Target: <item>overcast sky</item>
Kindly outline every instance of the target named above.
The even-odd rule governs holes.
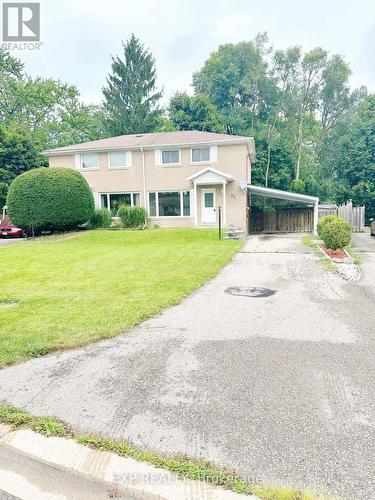
[[[191,92],[192,73],[200,68],[209,55],[219,44],[253,39],[259,31],[267,31],[274,48],[285,48],[292,45],[301,45],[305,51],[320,45],[331,53],[339,53],[349,62],[353,72],[351,83],[353,87],[365,85],[375,93],[375,0],[369,0],[198,0],[118,0],[41,0],[41,7],[43,48],[39,51],[12,51],[13,55],[21,58],[26,63],[26,70],[29,74],[55,78],[77,85],[85,102],[100,102],[102,86],[110,69],[110,55],[121,53],[121,41],[126,40],[133,31],[152,52],[156,60],[159,85],[164,87],[164,101],[178,90]]]

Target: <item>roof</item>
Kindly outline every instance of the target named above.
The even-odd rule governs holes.
[[[201,176],[205,174],[210,173],[229,181],[233,180],[233,176],[224,172],[222,172],[218,170],[211,167],[207,167],[195,173],[186,179],[186,180],[191,181],[193,181]]]
[[[298,202],[315,204],[319,202],[319,198],[299,193],[267,188],[260,186],[253,185],[247,182],[242,183],[241,181],[241,187],[247,190],[249,193],[263,196],[267,196],[279,199],[289,200]]]
[[[127,148],[131,149],[150,148],[172,146],[185,146],[211,143],[215,144],[228,143],[250,143],[251,147],[251,154],[255,155],[254,141],[252,137],[238,136],[211,132],[197,131],[184,131],[162,132],[138,134],[124,135],[57,148],[44,151],[43,154],[49,156],[88,151],[105,151],[114,149]]]

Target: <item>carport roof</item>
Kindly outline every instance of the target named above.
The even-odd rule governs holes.
[[[319,198],[317,197],[307,195],[298,193],[280,190],[268,188],[257,186],[247,182],[245,182],[240,185],[249,192],[249,193],[267,197],[270,197],[279,199],[295,201],[303,203],[314,204],[319,203]]]

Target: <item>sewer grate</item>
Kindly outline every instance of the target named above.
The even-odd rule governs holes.
[[[242,296],[256,298],[268,297],[276,293],[277,291],[261,287],[242,287],[238,286],[236,287],[230,287],[224,290],[226,294],[227,293],[236,296]]]

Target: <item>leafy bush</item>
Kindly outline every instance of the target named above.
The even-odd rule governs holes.
[[[324,219],[330,219],[323,222],[319,228],[320,232],[319,234],[323,241],[325,246],[333,250],[337,250],[339,248],[343,248],[349,244],[351,240],[352,232],[352,226],[346,221],[340,217],[336,216],[328,216]]]
[[[90,218],[89,222],[89,226],[92,228],[107,228],[111,226],[112,221],[111,217],[111,213],[108,209],[104,208],[100,209],[98,209],[94,212]]]
[[[11,221],[17,226],[24,228],[34,226],[36,230],[63,230],[75,228],[80,224],[87,222],[94,212],[94,200],[88,183],[79,172],[68,168],[44,168],[32,169],[18,176],[10,185],[7,198],[8,211]]]
[[[136,206],[132,207],[125,205],[120,206],[117,214],[121,221],[123,227],[128,228],[137,228],[142,227],[146,224],[147,216],[147,211],[145,208]]]
[[[320,238],[322,238],[324,229],[325,226],[331,222],[336,220],[339,217],[336,215],[329,215],[319,218],[317,226],[317,231]]]

